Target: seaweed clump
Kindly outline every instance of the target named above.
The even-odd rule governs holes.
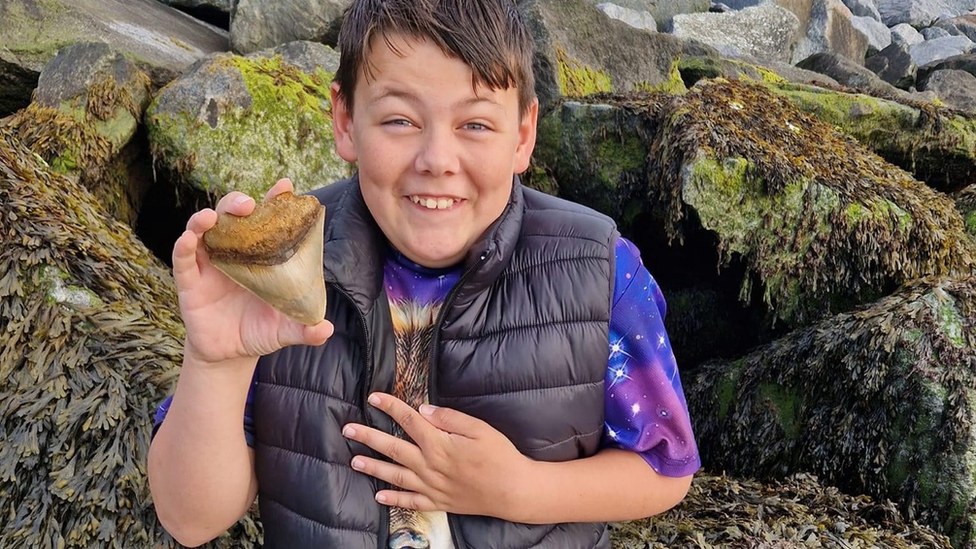
[[[178,318],[177,299],[169,272],[142,245],[127,226],[106,216],[91,193],[53,170],[6,128],[0,128],[0,397],[0,504],[5,516],[0,533],[0,547],[83,548],[151,548],[176,546],[157,523],[148,488],[146,467],[153,410],[173,387],[182,358],[183,328]],[[216,542],[214,547],[253,547],[261,535],[256,523],[248,517],[231,535]]]
[[[929,275],[969,274],[975,264],[972,244],[965,235],[962,220],[951,200],[860,146],[857,142],[761,86],[737,82],[701,82],[686,95],[674,97],[661,113],[661,127],[652,146],[649,169],[650,201],[666,209],[668,238],[682,241],[686,219],[695,221],[717,235],[720,268],[740,257],[748,267],[739,295],[748,303],[756,278],[762,286],[762,298],[777,318],[792,326],[803,325],[887,293],[899,285]]]
[[[688,495],[679,506],[663,515],[634,522],[611,524],[611,537],[616,549],[655,549],[678,548],[709,549],[713,547],[750,549],[755,548],[787,549],[796,547],[835,549],[867,548],[888,549],[952,549],[948,538],[931,529],[906,520],[890,501],[875,501],[866,496],[848,496],[833,487],[823,486],[813,475],[799,474],[765,484],[749,479],[736,479],[724,475],[700,474],[695,477]]]
[[[951,536],[954,546],[967,547],[976,539],[976,422],[976,277],[948,279],[925,278],[870,306],[796,331],[733,362],[713,362],[702,367],[687,396],[705,464],[732,474],[773,478],[796,472],[809,472],[844,490],[895,500],[905,515]]]

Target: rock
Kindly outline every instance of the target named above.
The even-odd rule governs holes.
[[[892,42],[899,44],[904,44],[909,46],[923,42],[925,39],[923,35],[913,27],[907,23],[901,23],[891,28]]]
[[[932,72],[919,82],[919,90],[934,92],[940,99],[951,107],[976,113],[976,76],[962,70],[938,70]]]
[[[954,56],[928,66],[919,71],[918,78],[924,78],[930,73],[937,70],[962,70],[967,72],[976,76],[976,53],[965,54]]]
[[[643,32],[617,20],[609,19],[593,5],[584,0],[532,0],[522,5],[528,26],[535,42],[534,68],[541,113],[545,113],[561,97],[578,97],[602,91],[631,91],[636,89],[653,90],[682,91],[684,86],[676,67],[683,48],[682,40],[668,34]]]
[[[159,0],[160,2],[173,7],[191,9],[198,9],[202,8],[212,10],[226,14],[230,14],[238,0]]]
[[[8,510],[0,534],[1,547],[60,547],[66,549],[175,549],[179,545],[162,530],[152,505],[146,472],[152,414],[159,402],[173,389],[181,365],[184,329],[178,315],[176,291],[168,268],[150,254],[127,226],[107,216],[88,190],[53,172],[7,130],[0,127],[0,228],[5,238],[0,250],[0,409],[0,472],[0,506]],[[224,549],[256,547],[262,533],[251,515],[207,547]]]
[[[976,14],[968,14],[940,21],[935,26],[945,30],[951,35],[960,35],[968,37],[972,41],[976,42]]]
[[[298,193],[329,184],[350,174],[350,167],[335,153],[332,133],[329,84],[333,75],[321,68],[311,73],[303,72],[280,56],[243,58],[232,54],[216,54],[197,64],[161,92],[147,111],[146,122],[153,151],[159,167],[175,176],[178,183],[189,185],[187,192],[216,198],[236,189],[259,199],[278,178],[292,178]]]
[[[881,16],[875,3],[875,0],[843,0],[844,5],[850,9],[854,17],[868,17],[877,21],[881,22]]]
[[[121,54],[111,50],[107,43],[78,43],[63,49],[41,72],[34,102],[9,120],[6,125],[57,171],[79,182],[91,192],[108,214],[135,228],[143,199],[152,181],[145,156],[139,154],[144,143],[133,140],[150,97],[150,78]]]
[[[914,174],[915,178],[944,193],[955,192],[970,184],[976,174],[976,122],[972,118],[928,104],[899,100],[895,101],[862,95],[839,92],[795,84],[769,86],[771,91],[786,97],[800,109],[841,130],[887,161]]]
[[[824,53],[819,53],[811,56],[799,63],[797,67],[813,71],[830,76],[842,85],[857,89],[869,94],[884,97],[896,97],[908,100],[909,95],[891,84],[883,80],[876,74],[867,68],[858,64],[840,55]]]
[[[933,40],[939,38],[943,38],[951,35],[948,31],[942,28],[938,27],[929,27],[921,30],[920,33],[925,40]]]
[[[0,42],[23,70],[38,71],[63,47],[78,42],[87,42],[96,37],[133,60],[152,78],[156,88],[171,80],[193,62],[210,53],[227,49],[227,34],[221,30],[200,22],[173,8],[164,5],[155,0],[47,0],[43,2],[32,0],[3,0],[4,24],[0,26]]]
[[[884,81],[902,90],[907,90],[915,85],[918,68],[910,54],[908,44],[894,42],[878,53],[866,59],[865,67],[875,73]]]
[[[968,53],[973,50],[976,44],[964,36],[950,36],[932,40],[928,40],[911,46],[909,51],[914,61],[920,69],[940,62],[957,55]]]
[[[332,75],[338,70],[339,62],[339,53],[327,46],[316,42],[304,41],[295,41],[271,49],[261,50],[248,55],[249,58],[260,58],[271,59],[281,55],[281,60],[308,74],[316,74],[321,70],[328,75]]]
[[[791,12],[774,5],[769,4],[755,7],[747,8],[737,12],[692,14],[675,16],[672,31],[675,36],[684,39],[694,39],[708,44],[727,56],[747,55],[762,60],[788,61],[790,49],[796,38],[799,27],[799,21]]]
[[[734,59],[721,58],[720,56],[699,56],[683,55],[677,67],[686,86],[690,87],[703,78],[743,79],[755,82],[790,82],[836,85],[839,83],[831,77],[784,63],[768,62],[764,64],[751,63]]]
[[[273,2],[262,0],[239,0],[232,14],[230,24],[230,46],[234,51],[244,54],[298,40],[321,41],[331,33],[335,33],[345,9],[351,4],[353,0],[277,0]]]
[[[838,0],[814,0],[809,22],[806,28],[806,33],[800,37],[791,57],[791,63],[796,64],[815,53],[825,52],[836,53],[844,56],[859,64],[863,63],[868,46],[868,38],[854,27],[850,20],[852,15],[849,9]]]
[[[967,232],[976,239],[976,183],[954,195],[957,207],[962,214]]]
[[[704,367],[686,392],[704,462],[716,470],[747,477],[778,477],[802,470],[848,493],[865,493],[879,500],[894,500],[904,515],[950,536],[954,547],[969,547],[976,533],[976,520],[970,510],[976,503],[976,436],[973,427],[976,392],[972,373],[976,364],[976,277],[924,278],[856,312],[846,313],[789,335],[734,362],[716,362]],[[956,212],[952,231],[958,231],[962,224]]]
[[[945,16],[953,17],[964,14],[976,9],[976,0],[876,0],[878,9],[881,15],[882,20],[887,26],[892,27],[902,23],[906,23],[917,29],[929,27]]]
[[[7,52],[0,50],[0,118],[5,117],[26,106],[30,103],[32,91],[36,87],[39,76],[39,71],[29,69]]]
[[[665,1],[657,0],[612,0],[612,3],[618,6],[639,12],[647,12],[657,24],[657,30],[664,32],[670,29],[672,19],[675,15],[682,14],[708,12],[711,6],[711,0],[669,0]],[[596,5],[603,4],[607,0],[585,0],[589,3]],[[526,0],[520,0],[520,4]]]
[[[654,32],[657,30],[657,24],[649,12],[643,11],[639,11],[623,7],[610,3],[597,4],[598,9],[610,18],[621,21],[634,28]]]
[[[870,56],[875,54],[891,44],[892,39],[890,31],[884,24],[877,20],[869,17],[854,16],[849,20],[853,27],[867,38],[868,47],[867,45],[866,55]]]

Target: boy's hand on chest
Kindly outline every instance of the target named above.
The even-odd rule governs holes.
[[[376,494],[377,501],[386,505],[425,511],[443,511],[460,514],[483,515],[518,521],[517,505],[531,481],[531,471],[535,462],[520,453],[504,435],[483,421],[453,409],[425,405],[417,410],[389,394],[375,393],[369,397],[369,403],[384,412],[400,425],[411,440],[406,440],[360,424],[348,424],[343,431],[344,436],[361,443],[390,459],[393,463],[364,456],[354,456],[352,463],[354,469],[391,484],[400,490],[382,490]]]

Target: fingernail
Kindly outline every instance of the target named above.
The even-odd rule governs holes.
[[[249,196],[240,196],[235,198],[234,203],[236,205],[241,205],[247,202],[248,201],[252,201],[253,199]]]
[[[361,470],[364,468],[365,464],[362,460],[358,458],[354,458],[352,461],[352,468],[356,470]]]
[[[354,437],[356,435],[356,431],[353,427],[349,426],[348,426],[343,429],[342,433],[344,437],[350,438]]]
[[[429,404],[425,404],[420,406],[419,410],[421,414],[425,416],[432,416],[437,407]]]
[[[368,397],[368,403],[374,406],[378,406],[379,405],[381,401],[380,397],[374,394],[373,394]]]
[[[387,502],[387,498],[385,495],[381,494],[377,494],[375,497],[376,501],[380,503],[385,503]]]

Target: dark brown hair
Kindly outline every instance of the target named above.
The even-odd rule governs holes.
[[[340,63],[334,78],[339,86],[339,95],[352,112],[354,90],[360,76],[371,77],[369,58],[371,40],[380,36],[391,50],[400,54],[392,40],[397,36],[433,41],[447,56],[460,59],[473,70],[472,86],[482,85],[491,89],[506,89],[514,87],[518,90],[520,115],[524,115],[535,96],[533,69],[533,42],[514,0],[356,0],[346,11],[339,36]]]

